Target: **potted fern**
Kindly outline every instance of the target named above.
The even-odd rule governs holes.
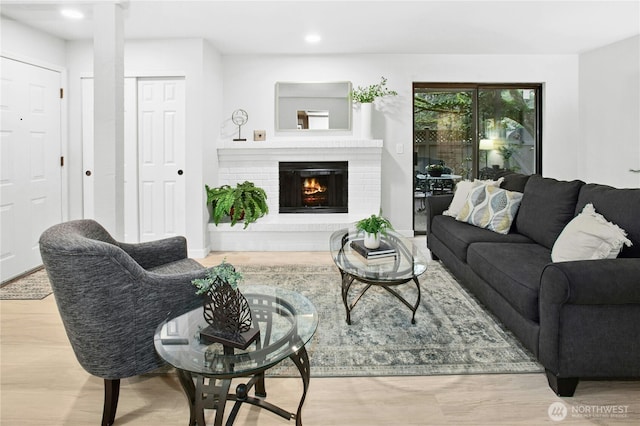
[[[210,204],[212,208],[212,217],[216,227],[223,218],[229,218],[233,227],[237,222],[243,221],[245,230],[249,224],[254,222],[268,213],[267,196],[263,188],[257,187],[252,182],[246,181],[242,183],[237,183],[235,187],[228,185],[212,188],[205,184],[207,195],[207,204]]]
[[[356,223],[356,228],[364,232],[364,246],[371,249],[377,249],[380,245],[381,235],[386,233],[388,229],[393,229],[393,228],[389,220],[380,215],[371,214],[371,216],[360,220]]]

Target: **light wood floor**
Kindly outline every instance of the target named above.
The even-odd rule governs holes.
[[[521,425],[555,424],[548,415],[549,405],[561,400],[569,411],[567,418],[559,424],[640,424],[640,381],[582,381],[573,398],[559,398],[550,391],[543,374],[422,376],[421,377],[313,378],[302,416],[305,425]],[[1,330],[0,425],[38,426],[67,425],[96,425],[100,423],[103,400],[103,380],[88,375],[78,364],[68,342],[52,295],[41,301],[0,301],[0,321]],[[177,379],[172,375],[154,375],[123,380],[115,425],[186,425],[189,417],[187,404]],[[204,264],[213,265],[225,258],[232,264],[284,264],[299,263],[332,264],[328,253],[264,253],[215,253],[203,260]],[[267,379],[268,400],[295,412],[302,388],[300,380],[293,378]],[[241,409],[236,425],[286,425],[290,423],[268,412],[246,406]],[[612,408],[626,412],[622,418],[606,418],[601,412]],[[601,414],[584,415],[589,412]]]

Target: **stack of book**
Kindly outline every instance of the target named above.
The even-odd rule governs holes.
[[[397,253],[395,248],[387,243],[381,240],[380,246],[376,249],[372,249],[365,247],[363,239],[359,239],[351,241],[351,247],[355,252],[363,257],[367,260],[371,260],[388,258],[396,256]]]

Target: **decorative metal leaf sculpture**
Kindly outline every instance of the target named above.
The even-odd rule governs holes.
[[[214,286],[205,294],[204,307],[204,317],[207,323],[214,327],[221,334],[231,336],[237,335],[250,329],[252,322],[252,315],[247,301],[238,289],[233,289],[229,283],[225,282],[221,282]]]

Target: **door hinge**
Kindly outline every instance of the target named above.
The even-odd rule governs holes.
[[[61,156],[60,159],[60,166],[63,167],[64,167],[64,156]]]
[[[64,93],[64,89],[62,88],[60,88],[60,99],[63,99]]]

